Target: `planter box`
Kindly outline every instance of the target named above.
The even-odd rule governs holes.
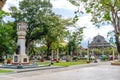
[[[8,65],[9,64],[11,63],[11,60],[8,60],[6,61]]]
[[[59,63],[59,60],[56,60],[56,63]]]
[[[90,63],[90,61],[87,61],[87,63]]]
[[[116,65],[120,66],[120,61],[114,61],[116,62],[111,62],[111,65]]]
[[[44,62],[43,58],[42,60],[39,61]]]

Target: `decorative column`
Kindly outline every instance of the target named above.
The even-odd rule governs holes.
[[[54,53],[52,49],[51,57],[51,61],[55,60],[53,59],[53,55]]]
[[[88,60],[87,58],[87,63],[90,63],[90,57],[89,46],[87,49]],[[89,39],[88,41],[88,46],[89,44]]]
[[[111,36],[109,42],[112,48],[112,56],[113,62],[115,57],[114,49],[115,45],[113,44],[115,44],[113,40],[113,36],[112,38]]]
[[[59,62],[59,49],[57,49],[56,56],[56,62]]]
[[[25,43],[26,39],[25,39],[27,28],[27,24],[23,22],[21,22],[17,24],[17,31],[18,39],[17,44],[16,53],[14,55],[13,60],[13,64],[28,64],[29,63],[29,59],[27,55],[26,54],[25,48],[26,50],[25,45]]]
[[[52,49],[51,58],[51,64],[49,65],[53,65],[54,64],[53,60],[54,62],[53,55],[54,53]]]

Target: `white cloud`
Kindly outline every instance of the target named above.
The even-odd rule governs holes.
[[[71,10],[75,10],[73,11],[77,10],[77,7],[71,4],[69,1],[65,0],[51,0],[52,5],[53,3],[53,8],[66,9]]]
[[[86,28],[84,30],[84,40],[86,40],[90,38],[92,38],[97,35],[99,34],[100,35],[104,36],[106,38],[108,32],[113,30],[113,27],[110,25],[103,25],[99,28],[95,27],[95,24],[94,26],[90,20],[92,19],[92,16],[89,14],[82,16],[79,17],[79,22],[78,20],[77,25],[81,26],[81,27],[85,26]]]
[[[78,25],[84,27],[82,26],[86,26],[88,28],[89,26],[89,28],[93,26],[92,23],[91,21],[90,23],[90,21],[92,17],[90,14],[85,14],[87,15],[80,16],[78,21],[77,22]]]
[[[51,0],[52,5],[53,3],[53,8],[67,9],[72,10],[77,10],[77,7],[71,4],[69,1],[65,0]],[[18,8],[19,1],[23,1],[21,0],[7,0],[6,5],[5,3],[4,9],[5,9],[12,5],[15,6],[17,6]]]
[[[10,6],[14,6],[18,7],[19,1],[23,1],[21,0],[7,0],[5,6],[4,4],[3,10],[9,12],[9,10]]]

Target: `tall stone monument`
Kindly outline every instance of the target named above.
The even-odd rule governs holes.
[[[25,43],[26,39],[25,39],[27,28],[27,24],[23,22],[21,22],[17,24],[17,31],[18,39],[17,43],[16,52],[14,54],[13,58],[13,62],[12,63],[17,65],[18,64],[23,64],[21,65],[25,64],[29,64],[29,59],[27,55],[26,54],[25,47]]]

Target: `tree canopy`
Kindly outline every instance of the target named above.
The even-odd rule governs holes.
[[[13,28],[12,27],[13,24],[11,22],[4,24],[0,23],[0,57],[2,58],[4,56],[8,54],[12,54],[14,52],[15,48],[15,44],[16,44],[14,39],[12,37]]]

